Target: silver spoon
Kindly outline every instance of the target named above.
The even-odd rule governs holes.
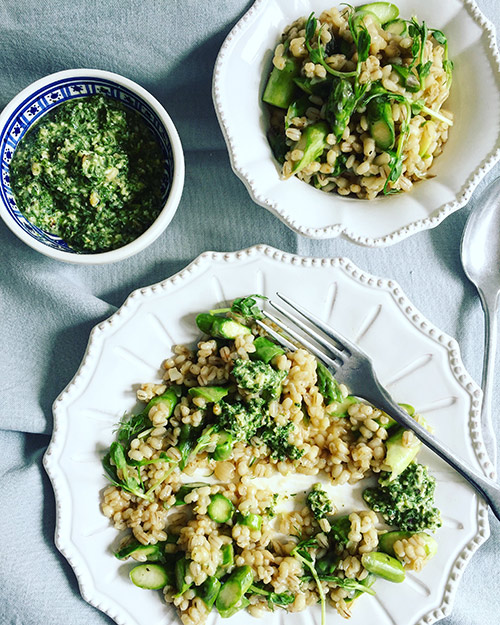
[[[481,424],[483,438],[488,455],[495,468],[497,459],[496,444],[491,413],[491,406],[494,368],[497,342],[499,296],[500,292],[500,178],[496,178],[479,197],[466,223],[461,244],[461,258],[466,275],[478,290],[485,317],[485,344],[482,380],[483,399],[481,411]]]

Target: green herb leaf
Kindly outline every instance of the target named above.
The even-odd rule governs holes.
[[[358,62],[365,62],[367,59],[369,54],[369,50],[371,43],[371,38],[369,33],[366,28],[362,28],[359,33],[358,38],[357,44],[358,56]]]
[[[396,153],[391,153],[390,172],[383,189],[383,193],[387,195],[399,192],[399,190],[393,188],[389,189],[389,183],[396,183],[402,173],[403,161],[403,151],[410,132],[410,121],[412,112],[410,103],[405,97],[404,101],[406,106],[406,115],[401,122],[397,148]]]
[[[126,417],[119,422],[117,429],[117,439],[122,442],[127,442],[134,438],[143,431],[152,425],[147,413],[144,411],[138,414]]]
[[[420,49],[420,42],[418,36],[418,30],[415,35],[411,35],[414,37],[413,42],[411,48],[411,53],[414,58],[412,65],[414,65]],[[411,29],[410,31],[410,35],[412,33]]]
[[[417,115],[421,112],[424,105],[424,101],[423,99],[419,99],[414,101],[411,105],[411,110],[413,115]]]
[[[427,40],[428,34],[428,28],[425,22],[426,21],[423,21],[420,28],[420,40],[421,38],[420,47],[420,51],[419,55],[420,65],[424,64],[423,63],[423,59],[425,50],[425,45]]]
[[[403,86],[410,91],[415,92],[420,89],[420,81],[409,67],[398,65],[393,65],[392,67],[395,72],[399,75],[402,81]]]
[[[318,576],[320,581],[335,583],[338,587],[343,588],[349,591],[357,591],[370,594],[372,596],[376,594],[374,590],[366,586],[354,579],[346,578],[342,578],[334,575],[324,574],[319,574]],[[313,578],[309,576],[304,576],[302,579],[307,581]]]
[[[293,102],[288,108],[285,118],[285,129],[289,128],[291,124],[291,120],[296,117],[300,117],[304,115],[307,109],[310,105],[310,102],[307,96],[304,96]]]
[[[161,462],[167,462],[169,463],[174,462],[165,452],[161,452],[158,458],[152,459],[145,459],[140,461],[129,459],[128,464],[132,466],[139,467],[154,464]]]
[[[410,73],[410,69],[407,67],[401,65],[393,64],[392,67],[393,71],[395,71],[404,81],[405,84],[407,79]]]
[[[312,12],[309,17],[306,23],[305,30],[305,36],[306,42],[310,44],[312,40],[316,33],[317,25],[317,21],[314,16],[314,12]]]
[[[341,175],[345,170],[346,172],[346,163],[348,156],[349,155],[345,153],[341,153],[341,154],[337,156],[332,174],[330,174],[334,177],[337,177]]]
[[[419,75],[421,86],[423,81],[429,74],[432,66],[432,61],[427,61],[423,66],[419,65],[417,69]]]
[[[276,605],[282,607],[289,605],[295,601],[295,595],[289,592],[277,593],[267,590],[260,585],[254,584],[256,585],[251,585],[248,594],[255,594],[267,597],[268,605],[272,611]]]
[[[286,143],[286,137],[283,132],[279,132],[273,129],[270,129],[267,134],[267,138],[269,142],[272,152],[277,161],[282,164],[286,161],[285,157],[289,149]]]
[[[257,299],[267,300],[268,298],[259,294],[254,294],[243,298],[236,298],[231,307],[231,312],[238,314],[246,319],[250,318],[255,319],[262,319],[263,315],[257,303]]]
[[[289,605],[294,602],[295,598],[294,594],[286,592],[280,593],[271,592],[268,598],[268,603],[272,605],[272,604],[281,606],[285,606]]]
[[[141,498],[146,499],[150,498],[144,492],[144,488],[140,476],[139,469],[136,469],[138,476],[137,478],[129,473],[129,466],[127,463],[124,448],[120,443],[115,441],[111,444],[109,452],[105,455],[102,461],[103,467],[110,482],[114,485]],[[121,471],[121,477],[118,475]]]
[[[438,30],[431,30],[432,35],[436,41],[438,43],[444,46],[443,67],[446,72],[447,76],[447,87],[449,88],[452,82],[452,78],[453,62],[448,59],[448,42],[446,37],[442,31]]]
[[[324,591],[316,569],[314,565],[315,559],[308,550],[317,547],[317,542],[314,537],[303,541],[300,541],[290,553],[291,556],[299,560],[310,572],[316,584],[321,605],[321,625],[326,625],[326,599]]]
[[[452,80],[452,71],[454,67],[453,61],[446,59],[444,60],[443,61],[443,67],[447,75],[447,83],[448,89],[451,84]]]
[[[334,519],[330,522],[331,527],[329,535],[334,542],[339,545],[344,546],[348,544],[349,540],[348,535],[351,530],[351,524],[348,516],[345,515],[338,518]]]
[[[355,10],[353,6],[345,3],[343,5],[348,7],[349,10],[348,15],[348,19],[349,29],[351,33],[354,43],[357,47],[358,34],[358,30],[354,20]]]
[[[432,30],[432,35],[437,42],[438,43],[442,45],[446,45],[447,43],[447,39],[443,32],[439,30]]]
[[[408,32],[411,38],[413,39],[411,49],[412,60],[410,64],[410,68],[415,66],[419,60],[422,46],[422,29],[420,25],[417,20],[413,17],[410,22],[408,28]]]
[[[402,167],[403,163],[400,159],[396,158],[394,162],[394,164],[390,172],[389,177],[388,179],[392,182],[396,182],[399,178],[402,172]]]
[[[323,60],[323,58],[320,50],[318,49],[310,48],[312,49],[308,52],[312,62],[316,64],[321,64]]]

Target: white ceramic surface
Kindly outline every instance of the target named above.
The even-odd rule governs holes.
[[[54,433],[43,461],[56,493],[57,511],[56,544],[74,568],[84,599],[112,617],[120,625],[164,625],[180,622],[174,611],[163,603],[161,593],[134,588],[127,576],[132,564],[120,562],[111,555],[119,536],[99,510],[100,493],[107,484],[99,461],[114,438],[113,427],[125,413],[136,408],[135,391],[139,383],[160,380],[160,365],[175,343],[194,341],[197,337],[194,314],[248,293],[274,294],[277,288],[316,311],[318,315],[370,353],[381,379],[397,400],[411,403],[434,426],[436,434],[474,467],[491,472],[480,437],[478,414],[481,392],[463,368],[456,341],[439,331],[412,306],[395,282],[366,274],[346,259],[321,259],[296,257],[262,245],[236,253],[205,253],[179,273],[161,283],[135,291],[114,315],[94,328],[82,363],[75,377],[54,403]],[[353,608],[352,625],[422,625],[431,623],[450,612],[454,592],[467,561],[489,534],[486,507],[468,486],[439,459],[423,449],[419,457],[437,478],[436,502],[443,514],[443,527],[435,534],[440,545],[436,556],[419,575],[410,573],[405,583],[396,586],[378,579],[376,597],[361,597]],[[296,614],[270,613],[265,620],[266,624],[293,623],[300,625],[320,622],[317,608]],[[355,487],[332,487],[350,511],[363,490],[363,481]],[[246,625],[257,624],[248,614],[240,613],[231,621]],[[328,610],[328,623],[344,622],[334,611]],[[290,478],[289,489],[296,487],[298,478]],[[209,625],[217,618],[212,612]]]
[[[229,152],[233,170],[243,181],[254,201],[266,208],[295,231],[313,238],[331,238],[341,235],[359,244],[370,246],[387,246],[419,231],[437,226],[446,216],[465,205],[480,180],[500,158],[500,60],[493,26],[481,13],[473,0],[447,0],[431,1],[397,0],[401,16],[409,18],[415,13],[431,27],[443,30],[448,37],[450,56],[455,63],[451,96],[445,107],[454,112],[455,122],[443,153],[430,170],[436,177],[416,184],[410,192],[366,201],[321,192],[294,177],[286,181],[281,180],[266,137],[266,116],[260,99],[271,64],[272,54],[283,28],[300,16],[308,16],[313,10],[317,14],[335,4],[324,0],[257,0],[228,35],[217,57],[213,82],[213,99]]]

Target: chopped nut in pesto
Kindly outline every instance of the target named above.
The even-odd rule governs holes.
[[[18,207],[33,224],[46,231],[59,236],[78,252],[102,252],[118,248],[134,240],[152,224],[162,209],[161,188],[165,165],[160,144],[141,116],[136,112],[110,97],[96,95],[67,101],[57,106],[40,120],[20,141],[10,166],[11,184]]]

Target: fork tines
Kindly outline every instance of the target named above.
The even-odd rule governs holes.
[[[276,330],[268,325],[257,319],[255,320],[257,324],[263,329],[280,344],[288,350],[294,352],[297,348],[295,344],[294,344],[285,337],[277,332]],[[262,312],[266,317],[268,316],[266,312],[262,310]],[[269,318],[270,322],[272,320]]]
[[[274,315],[266,311],[263,311],[265,316],[274,324],[280,328],[292,338],[302,345],[318,358],[328,367],[335,370],[342,364],[341,358],[342,354],[335,348],[331,348],[324,346],[328,353],[323,352],[319,348],[306,338],[284,323]],[[275,331],[271,332],[269,327],[265,324],[258,324],[263,327],[281,344],[288,348],[290,341]],[[302,329],[303,324],[300,321],[298,322],[286,312],[282,312],[281,307],[277,306],[270,302],[270,304],[282,313],[286,317]],[[307,328],[303,330],[306,334],[311,334],[310,329]]]
[[[290,299],[278,292],[275,294],[308,321],[312,325],[322,331],[328,338],[332,340],[340,351],[346,351],[353,355],[362,351],[348,339],[332,328],[312,313]]]

